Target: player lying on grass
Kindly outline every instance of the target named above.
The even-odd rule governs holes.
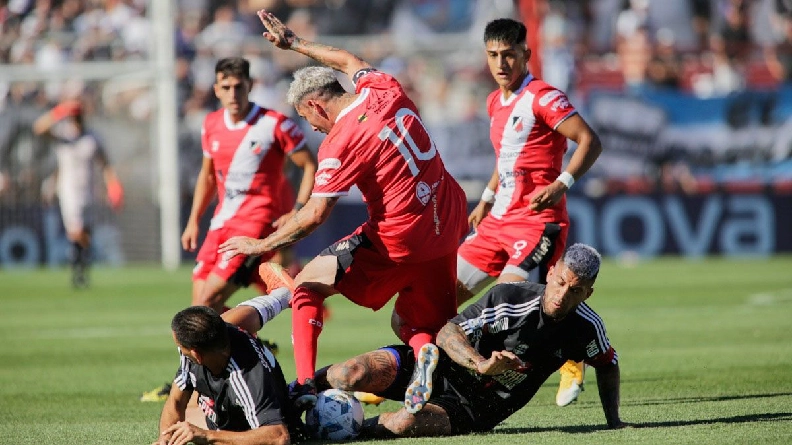
[[[599,394],[609,429],[626,427],[619,417],[620,374],[617,355],[607,337],[603,321],[584,301],[591,296],[601,262],[600,254],[592,247],[575,243],[567,249],[559,260],[549,269],[547,285],[528,282],[505,283],[494,286],[484,296],[446,324],[437,335],[438,350],[433,363],[434,389],[424,409],[411,415],[405,408],[366,420],[361,434],[368,437],[419,436],[436,436],[489,431],[528,403],[540,387],[567,359],[582,360],[596,369]],[[332,387],[350,391],[368,391],[399,401],[411,379],[414,357],[408,345],[387,346],[317,372],[317,388],[322,389]]]
[[[180,351],[180,366],[169,395],[164,405],[159,424],[159,436],[153,445],[208,444],[288,445],[301,439],[303,426],[298,414],[289,402],[287,385],[279,364],[272,353],[255,338],[244,331],[224,321],[213,309],[203,306],[193,306],[176,313],[171,324],[174,340]],[[201,427],[203,422],[187,417],[187,405],[194,391],[198,393],[198,403],[205,416],[206,428]]]

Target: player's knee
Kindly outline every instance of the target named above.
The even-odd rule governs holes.
[[[224,296],[220,293],[203,293],[193,297],[192,305],[197,306],[205,306],[210,307],[219,313],[223,313],[223,307],[225,300]]]

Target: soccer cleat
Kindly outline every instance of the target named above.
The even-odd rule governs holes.
[[[359,400],[360,402],[365,404],[377,406],[387,399],[372,393],[366,392],[355,391],[353,394],[355,398]]]
[[[431,397],[433,384],[432,379],[432,375],[439,361],[439,352],[438,347],[431,343],[427,343],[421,347],[415,365],[412,381],[405,393],[405,407],[408,412],[414,414],[421,410]]]
[[[266,286],[267,292],[270,292],[276,289],[284,287],[292,291],[296,288],[294,280],[279,264],[271,262],[260,264],[259,273]]]
[[[557,405],[562,407],[570,404],[576,400],[583,389],[584,381],[585,366],[584,362],[577,362],[570,360],[559,368],[561,378],[556,398]]]
[[[317,391],[313,379],[306,379],[303,384],[298,383],[296,380],[289,384],[288,390],[289,392],[289,398],[292,402],[295,408],[300,412],[308,411],[316,405],[317,399]]]
[[[144,392],[141,396],[139,400],[142,402],[161,402],[166,400],[171,390],[171,383],[165,383],[164,385],[156,388],[150,391]]]

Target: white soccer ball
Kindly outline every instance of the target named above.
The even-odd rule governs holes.
[[[350,393],[336,389],[331,389],[318,394],[315,407],[306,412],[306,425],[314,438],[337,441],[354,439],[359,434],[364,418],[362,404]]]

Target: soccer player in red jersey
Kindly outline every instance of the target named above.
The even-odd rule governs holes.
[[[220,60],[215,66],[216,79],[214,91],[223,108],[206,115],[202,129],[203,163],[196,183],[191,211],[181,239],[183,248],[190,251],[196,251],[200,218],[216,195],[218,202],[205,240],[197,256],[197,264],[193,272],[193,287],[192,304],[208,306],[221,313],[224,304],[239,287],[254,283],[263,288],[258,272],[259,263],[268,261],[273,252],[260,256],[239,256],[225,260],[218,253],[218,246],[232,236],[239,235],[263,238],[275,231],[276,227],[295,213],[309,198],[317,165],[314,155],[306,146],[303,132],[294,121],[277,111],[266,109],[249,101],[248,97],[252,84],[249,73],[249,62],[244,58],[233,57]],[[280,197],[283,180],[283,166],[287,155],[304,173],[293,209],[284,215]]]
[[[492,76],[499,87],[487,97],[487,110],[491,120],[490,137],[495,150],[496,166],[479,203],[468,218],[475,231],[461,246],[458,253],[459,303],[465,302],[495,279],[499,282],[526,281],[531,270],[539,268],[539,282],[546,283],[547,268],[558,260],[566,244],[569,222],[566,206],[565,193],[595,162],[602,150],[599,138],[571,104],[565,93],[535,77],[528,71],[527,64],[531,54],[526,44],[526,27],[520,22],[510,19],[497,19],[487,24],[484,34],[487,61]],[[563,385],[573,385],[559,391],[557,403],[563,406],[575,400],[582,384],[583,364],[572,366],[572,362],[562,368]],[[567,138],[575,141],[578,146],[566,168],[562,170],[563,157],[567,149]],[[565,375],[563,369],[571,371]]]
[[[361,190],[370,218],[350,235],[327,248],[306,265],[295,281],[296,287],[291,298],[297,379],[292,388],[293,400],[304,408],[315,401],[314,377],[318,337],[322,329],[322,302],[328,296],[339,293],[359,305],[378,310],[398,293],[394,309],[405,323],[399,333],[401,340],[413,347],[416,357],[415,376],[404,397],[408,410],[419,411],[431,394],[431,374],[437,363],[438,351],[433,343],[436,333],[456,312],[456,249],[467,228],[465,194],[447,171],[411,100],[393,77],[377,70],[347,51],[307,41],[298,37],[271,14],[260,10],[259,17],[267,29],[263,36],[279,48],[290,49],[315,59],[328,67],[309,67],[296,71],[287,99],[313,128],[328,134],[319,149],[319,165],[311,198],[299,212],[274,233],[262,240],[249,237],[233,237],[219,247],[226,256],[262,254],[292,243],[307,235],[326,220],[337,201],[355,185]],[[336,78],[334,69],[348,75],[355,84],[355,93],[346,92]]]

